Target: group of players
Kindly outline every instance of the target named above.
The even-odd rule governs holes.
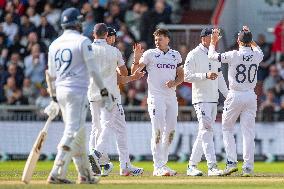
[[[237,163],[236,145],[234,139],[234,124],[240,115],[243,138],[243,176],[252,176],[254,159],[254,131],[256,107],[256,97],[254,90],[256,83],[256,73],[263,56],[262,52],[252,39],[252,35],[248,27],[244,26],[238,37],[239,50],[219,54],[215,51],[215,47],[220,37],[219,29],[203,29],[200,36],[202,41],[196,48],[189,52],[183,68],[181,56],[179,52],[169,48],[170,34],[166,29],[158,29],[153,33],[154,37],[156,48],[144,51],[139,43],[134,45],[134,59],[131,69],[131,75],[128,76],[128,72],[119,50],[112,46],[115,41],[115,30],[101,23],[95,25],[93,33],[94,40],[92,44],[88,38],[81,35],[81,14],[76,8],[69,8],[62,12],[61,25],[65,32],[49,46],[47,78],[51,84],[49,92],[53,100],[46,109],[46,113],[50,114],[60,107],[65,125],[63,136],[58,146],[58,152],[52,169],[47,181],[51,184],[68,184],[73,182],[66,178],[67,168],[72,158],[78,172],[78,183],[94,184],[100,181],[98,175],[108,175],[114,167],[107,154],[110,132],[114,133],[116,140],[120,164],[120,176],[140,176],[143,172],[143,168],[134,167],[130,162],[127,140],[127,129],[118,84],[124,84],[141,78],[146,73],[142,70],[146,68],[148,75],[147,81],[148,85],[148,111],[151,119],[152,129],[151,147],[153,158],[154,176],[172,176],[178,173],[167,166],[169,152],[169,148],[173,140],[177,123],[178,107],[175,90],[177,86],[183,82],[192,82],[193,103],[199,123],[199,131],[193,147],[187,171],[188,176],[199,176],[204,175],[197,167],[204,152],[208,166],[208,176],[215,176],[229,175],[238,170]],[[227,165],[225,170],[218,170],[213,140],[213,125],[217,114],[218,90],[226,97],[222,119],[223,135],[224,144],[227,156]],[[89,103],[93,120],[89,144],[89,157],[86,152],[85,129],[84,124]],[[221,62],[229,64],[229,91],[222,75]]]

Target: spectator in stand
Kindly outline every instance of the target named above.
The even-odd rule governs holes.
[[[27,77],[31,79],[32,84],[33,84],[36,86],[40,86],[41,84],[44,80],[45,76],[44,72],[46,68],[46,65],[45,58],[44,54],[40,52],[40,46],[37,44],[36,44],[32,46],[32,50],[31,55],[27,56],[24,60],[25,68],[25,77]]]
[[[41,21],[40,25],[36,30],[38,38],[39,38],[44,42],[46,46],[49,46],[52,41],[57,37],[57,33],[54,28],[47,20],[46,14],[44,12],[41,16]]]
[[[272,51],[275,57],[275,60],[277,64],[280,60],[281,54],[282,54],[284,49],[283,48],[283,36],[284,22],[284,18],[280,20],[277,24],[274,29],[274,35],[275,37],[274,42],[272,46]]]
[[[3,15],[1,16],[4,16],[8,14],[12,14],[13,22],[18,25],[20,25],[20,18],[19,14],[16,13],[15,6],[12,1],[8,1],[5,6],[5,11]],[[5,18],[1,18],[1,21],[5,20],[3,19]]]
[[[93,36],[93,30],[96,23],[95,24],[93,13],[92,11],[91,11],[87,13],[85,19],[85,20],[82,24],[83,35],[89,38],[89,39],[93,40],[92,34]]]
[[[6,100],[5,103],[9,105],[17,105],[22,104],[21,100],[22,96],[22,94],[21,90],[17,87],[15,78],[14,77],[10,77],[7,79],[7,83],[4,87],[4,91]]]
[[[282,55],[278,64],[276,65],[279,72],[279,74],[282,80],[284,79],[284,55]]]
[[[60,28],[59,26],[59,22],[61,13],[61,10],[57,9],[55,9],[51,3],[46,3],[44,7],[44,13],[42,13],[46,15],[46,18],[48,22],[49,23],[53,26],[56,31],[58,32]]]
[[[27,100],[28,104],[35,104],[35,99],[37,94],[35,93],[37,93],[36,88],[32,84],[30,79],[29,78],[25,78],[23,82],[23,86],[22,93],[23,97]]]
[[[2,66],[5,70],[6,68],[6,64],[8,60],[6,59],[8,59],[8,55],[9,51],[7,48],[5,48],[1,50],[0,62],[0,66]]]
[[[117,31],[118,31],[120,27],[120,22],[119,24],[118,20],[114,19],[112,15],[107,12],[104,14],[104,22],[108,27],[112,27],[113,28]]]
[[[37,33],[35,32],[31,32],[28,36],[28,42],[26,46],[27,46],[27,50],[26,48],[28,55],[31,53],[32,47],[36,44],[38,44],[40,47],[40,52],[47,52],[47,48],[45,44],[39,39]]]
[[[120,25],[120,29],[117,33],[118,40],[120,40],[126,44],[128,45],[128,46],[133,44],[135,38],[133,34],[129,32],[128,28],[127,28],[126,24],[122,23]]]
[[[4,32],[0,32],[0,53],[3,49],[7,48],[7,43],[6,36]]]
[[[124,14],[119,5],[119,3],[115,2],[110,2],[109,7],[109,13],[113,18],[115,20],[118,22],[124,22]]]
[[[36,107],[40,110],[42,114],[44,114],[43,112],[46,107],[50,104],[50,100],[51,100],[49,95],[45,87],[41,87],[40,90],[40,94],[36,99],[35,103]]]
[[[141,12],[141,3],[139,2],[135,2],[132,8],[132,9],[126,11],[125,18],[125,22],[130,32],[134,35],[136,40],[140,40],[140,31],[139,31],[142,13]]]
[[[263,94],[267,94],[267,92],[269,89],[273,89],[278,82],[279,80],[280,82],[281,78],[278,71],[277,67],[275,65],[271,65],[269,68],[269,76],[266,78],[265,79],[263,85]]]
[[[266,39],[264,34],[259,34],[257,40],[256,44],[257,43],[261,49],[264,55],[263,60],[260,64],[259,69],[258,67],[257,77],[258,81],[262,81],[268,76],[269,68],[269,67],[271,63],[270,56],[271,58],[271,46],[270,44],[266,42]]]
[[[13,23],[13,15],[11,13],[7,13],[5,17],[5,21],[6,22],[2,23],[3,31],[6,35],[7,36],[8,36],[9,43],[10,45],[14,43],[14,38],[15,36],[18,32],[18,28],[17,24]]]
[[[104,7],[100,4],[100,0],[92,0],[92,3],[91,3],[93,11],[94,21],[97,23],[102,23],[104,20],[104,15],[106,11]]]
[[[15,80],[15,81],[17,88],[21,89],[23,82],[24,76],[23,71],[20,67],[15,64],[10,64],[8,67],[7,71],[3,73],[3,84],[6,84],[9,77],[13,77]]]
[[[19,34],[17,34],[14,39],[14,44],[10,46],[9,47],[9,53],[16,52],[20,53],[20,55],[22,59],[27,55],[27,51],[26,46],[25,46],[21,44],[22,42],[26,44],[27,42],[27,38],[21,38]]]
[[[284,94],[284,80],[283,79],[279,81],[278,82],[274,88],[275,90],[275,94],[278,99],[280,99]]]
[[[144,13],[144,15],[142,16],[140,32],[142,35],[141,34],[141,39],[142,41],[146,41],[148,47],[152,48],[154,44],[153,41],[153,35],[152,35],[155,30],[157,25],[162,23],[167,24],[171,23],[170,19],[170,15],[165,11],[165,2],[160,0],[157,0],[155,3],[154,9],[148,12]]]
[[[22,75],[23,73],[24,68],[25,70],[24,65],[24,64],[22,60],[21,61],[21,57],[20,54],[16,51],[14,52],[12,52],[10,59],[7,63],[7,67],[8,66],[11,64],[13,64],[17,66],[18,70],[22,71],[21,72]]]
[[[126,98],[124,104],[124,105],[129,106],[140,106],[141,102],[141,101],[136,98],[136,90],[134,89],[128,89]]]
[[[284,96],[282,96],[281,99],[280,110],[278,112],[278,121],[284,121]]]
[[[26,11],[26,13],[28,16],[30,21],[37,27],[40,25],[40,16],[39,14],[35,12],[35,8],[31,7],[28,7]]]
[[[27,38],[27,37],[30,32],[34,32],[36,29],[35,25],[34,24],[30,22],[29,17],[27,15],[23,15],[22,17],[21,15],[21,23],[19,33],[21,37],[23,37]]]
[[[262,117],[262,121],[267,121],[269,122],[274,121],[274,113],[279,110],[279,106],[276,98],[275,97],[274,91],[271,89],[269,89],[266,94],[266,99],[260,106],[260,111],[261,111],[263,116]]]

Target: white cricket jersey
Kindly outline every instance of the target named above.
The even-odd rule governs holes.
[[[119,101],[120,103],[121,99],[120,91],[117,84],[117,75],[116,68],[125,65],[121,52],[115,47],[108,45],[105,39],[95,39],[93,43],[92,42],[92,47],[95,58],[95,60],[94,64],[97,64],[97,68],[98,68],[102,78],[104,84],[110,93]],[[88,97],[90,101],[96,101],[101,99],[100,92],[100,91],[96,84],[94,83],[92,78],[91,77],[88,93]]]
[[[236,50],[223,53],[217,53],[214,46],[210,44],[208,57],[211,59],[216,60],[223,63],[228,63],[229,67],[228,69],[229,89],[237,91],[243,91],[254,90],[257,82],[257,72],[259,64],[263,59],[263,52],[258,46],[253,48],[240,46],[239,51]]]
[[[87,88],[89,83],[89,77],[86,60],[92,55],[91,42],[88,38],[82,35],[78,32],[74,30],[65,30],[63,34],[54,41],[52,43],[49,48],[48,57],[48,69],[50,76],[56,78],[55,85],[57,91],[78,92],[82,94],[87,92]]]
[[[216,61],[209,60],[207,55],[209,50],[200,43],[196,48],[189,52],[186,58],[184,68],[184,81],[187,82],[192,83],[192,104],[208,102],[209,103],[218,103],[219,95],[218,88],[222,94],[226,97],[228,92],[228,89],[222,74],[221,67],[221,63]],[[218,79],[212,80],[206,78],[206,73],[213,72],[218,74]]]
[[[148,82],[148,96],[155,95],[176,95],[175,91],[176,89],[175,87],[169,88],[166,86],[166,82],[177,79],[176,78],[176,72],[177,68],[182,61],[181,54],[177,51],[170,49],[165,53],[157,48],[153,49],[150,49],[144,52],[142,56],[139,61],[139,63],[142,63],[146,65],[146,69],[148,73],[147,84]]]

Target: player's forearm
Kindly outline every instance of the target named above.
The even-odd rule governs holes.
[[[184,81],[186,82],[190,82],[190,83],[198,81],[206,80],[206,73],[193,73],[195,74],[187,72],[184,74]]]
[[[182,68],[178,68],[177,72],[177,76],[175,80],[175,86],[177,86],[181,84],[184,80],[184,72]]]
[[[48,70],[47,69],[45,73],[46,75],[46,82],[48,87],[48,91],[50,95],[50,97],[55,98],[56,96],[55,80],[55,78],[52,78],[50,75]]]
[[[226,99],[228,92],[228,88],[222,73],[220,72],[219,71],[218,82],[218,88],[219,90]]]
[[[139,63],[133,63],[131,66],[131,74],[133,74],[139,67]]]
[[[137,79],[132,75],[128,76],[121,76],[121,74],[118,78],[118,84],[125,84],[133,81]]]
[[[212,43],[210,43],[208,54],[208,58],[211,60],[217,61],[221,61],[219,59],[220,54],[216,52],[215,47],[216,46]]]
[[[126,66],[124,65],[119,67],[118,68],[119,74],[122,76],[127,76],[128,75],[128,71]]]

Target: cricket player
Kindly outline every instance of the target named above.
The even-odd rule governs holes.
[[[94,31],[94,35],[95,39],[93,45],[92,43],[93,52],[96,58],[96,62],[98,63],[99,70],[104,79],[104,83],[108,85],[107,87],[112,94],[115,100],[116,105],[110,113],[104,108],[100,109],[100,115],[101,131],[98,136],[96,140],[96,145],[92,147],[95,149],[89,157],[92,165],[93,165],[94,160],[97,160],[101,166],[105,166],[109,163],[109,159],[107,153],[107,148],[109,140],[110,132],[114,132],[116,138],[118,151],[119,155],[120,165],[120,175],[125,176],[133,175],[136,176],[143,174],[143,169],[135,167],[130,163],[127,140],[127,131],[124,112],[121,103],[121,97],[119,89],[117,85],[118,81],[116,68],[125,64],[121,60],[121,53],[114,47],[108,44],[106,40],[108,34],[108,30],[106,24],[100,23],[95,25]],[[89,88],[90,96],[94,99],[99,98],[99,94],[96,86],[92,81]],[[123,78],[120,79],[124,83],[132,80],[141,78],[144,74],[143,74],[137,78],[131,76],[127,76],[127,79]],[[111,166],[110,169],[108,167],[108,173],[112,168]],[[93,127],[97,127],[94,124]],[[93,169],[97,169],[94,166]]]
[[[134,52],[134,62],[132,66],[132,71],[141,70],[145,67],[148,73],[147,84],[148,82],[148,97],[147,101],[148,105],[148,111],[151,119],[152,127],[152,132],[151,147],[154,164],[154,169],[153,176],[172,176],[177,174],[177,172],[166,165],[168,161],[169,149],[174,137],[175,129],[177,124],[178,106],[176,95],[176,87],[183,82],[183,78],[184,76],[181,62],[183,61],[180,54],[177,50],[170,49],[169,45],[170,39],[170,34],[168,30],[162,29],[158,29],[153,33],[154,37],[156,48],[147,50],[142,54],[141,44],[137,46]]]
[[[243,159],[242,176],[250,176],[253,174],[254,164],[254,150],[255,142],[254,144],[255,132],[255,121],[257,106],[257,97],[254,91],[257,80],[257,72],[259,64],[263,59],[263,53],[260,48],[252,39],[252,34],[247,26],[243,26],[243,30],[239,32],[238,38],[239,50],[236,50],[223,53],[218,53],[215,51],[215,47],[219,38],[220,29],[214,29],[212,35],[208,56],[210,60],[219,61],[219,62],[228,63],[229,92],[225,101],[223,114],[222,117],[222,125],[224,145],[227,157],[227,165],[223,175],[229,175],[238,170],[237,165],[237,158],[236,145],[234,137],[234,124],[240,115],[240,121],[243,140]]]
[[[90,107],[92,118],[92,129],[90,134],[89,147],[89,153],[92,154],[95,148],[96,141],[102,130],[100,122],[101,108],[101,98],[98,94],[94,95],[92,94],[96,94],[91,90],[95,87],[91,87],[95,84],[91,81],[90,82],[88,93],[88,98],[90,103]],[[117,66],[118,78],[120,79],[125,77],[128,75],[128,71],[122,56],[121,52],[115,47],[113,48],[117,51],[115,53],[117,57]],[[101,170],[97,169],[94,162],[94,164],[91,162],[95,161],[92,159],[92,155],[89,155],[90,161],[93,166],[93,171],[97,174],[101,174],[102,176],[106,176],[111,172],[113,168],[113,164],[110,162],[104,165],[102,165]],[[116,30],[110,27],[107,27],[108,31],[108,34],[106,40],[109,45],[114,45],[116,37]],[[98,90],[97,86],[94,90]],[[93,36],[95,39],[95,32]],[[93,44],[94,46],[95,42],[95,40]]]
[[[197,168],[197,164],[201,161],[202,156],[204,152],[207,161],[208,171],[208,176],[222,176],[222,171],[218,169],[216,159],[213,138],[213,126],[216,118],[219,95],[218,88],[226,98],[228,91],[221,69],[221,63],[209,60],[207,56],[211,38],[212,30],[211,28],[204,28],[201,32],[200,36],[201,38],[201,43],[194,49],[188,53],[185,63],[184,70],[185,76],[184,81],[192,83],[192,102],[198,118],[199,125],[198,134],[193,147],[188,166],[187,173],[188,176],[201,176],[204,174]]]
[[[79,11],[75,8],[69,8],[64,10],[61,16],[61,25],[64,30],[63,34],[59,37],[50,45],[48,55],[48,69],[47,71],[49,82],[52,82],[50,93],[53,101],[49,107],[56,106],[60,107],[65,125],[63,136],[58,146],[58,152],[53,167],[49,176],[47,182],[51,184],[71,184],[72,182],[66,179],[66,175],[69,164],[72,158],[78,172],[78,183],[85,184],[92,184],[98,182],[98,177],[94,177],[90,167],[85,148],[85,129],[84,125],[88,106],[87,96],[87,92],[89,81],[89,77],[91,77],[98,87],[102,98],[102,102],[110,112],[113,108],[114,104],[108,90],[105,88],[100,75],[94,63],[95,59],[94,55],[92,51],[91,41],[87,38],[80,34],[81,28],[81,16]]]

